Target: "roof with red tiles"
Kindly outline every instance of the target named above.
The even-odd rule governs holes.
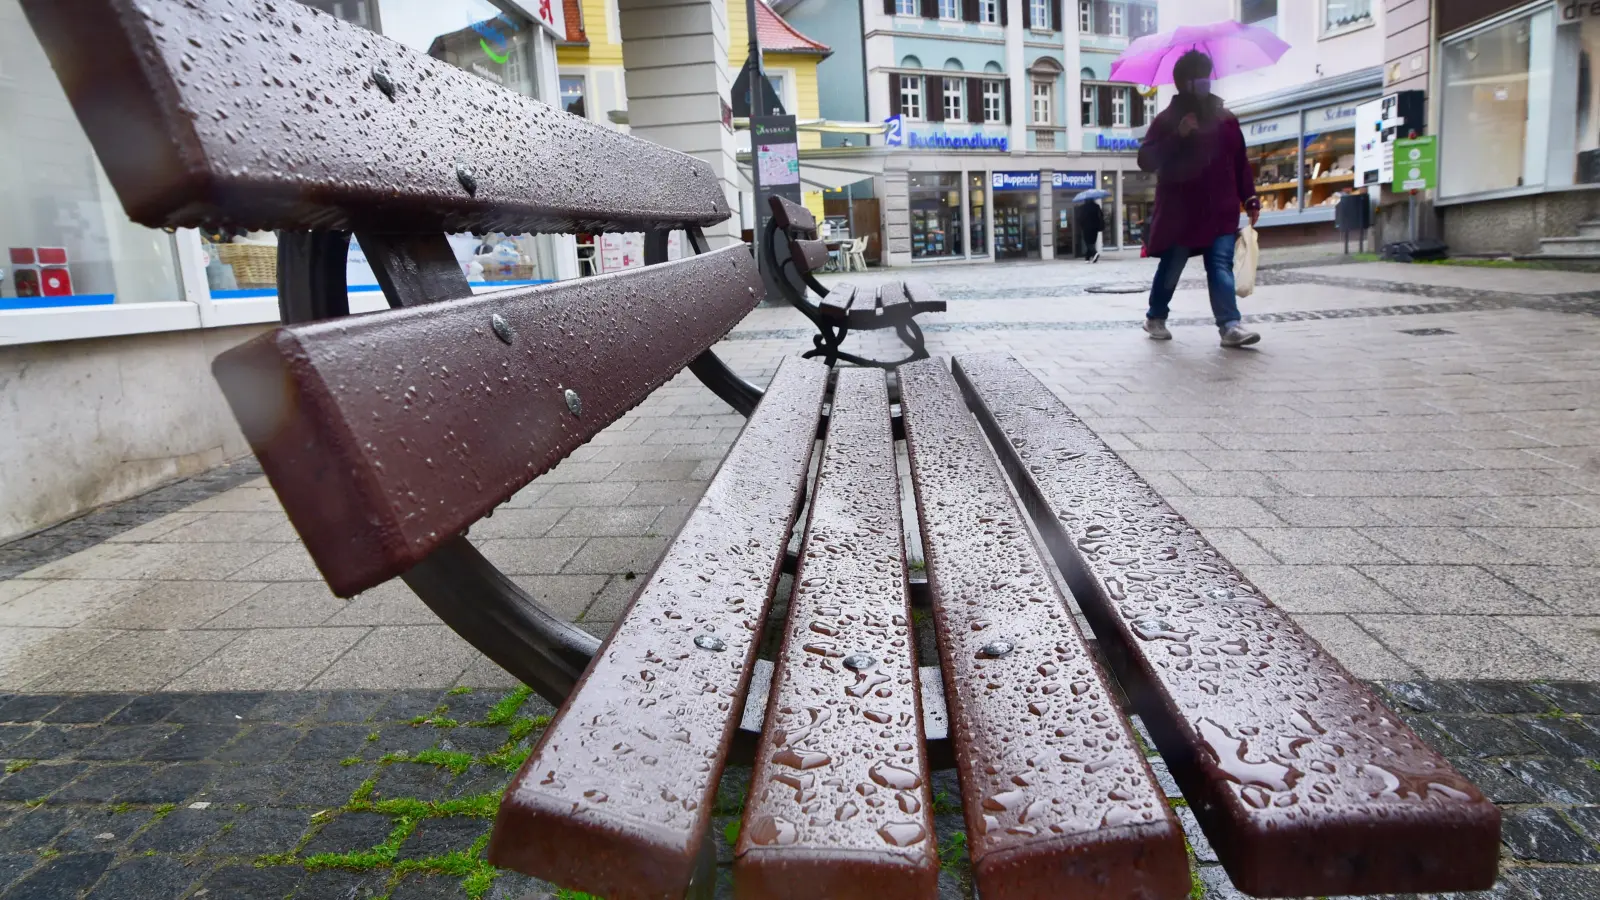
[[[756,4],[758,37],[762,50],[768,52],[811,53],[825,56],[831,54],[831,48],[804,36],[765,3],[758,0]]]

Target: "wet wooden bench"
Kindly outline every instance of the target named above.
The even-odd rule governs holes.
[[[839,283],[830,289],[815,279],[829,259],[825,241],[818,239],[816,217],[806,208],[779,196],[769,197],[772,214],[760,243],[764,266],[779,275],[775,280],[780,294],[812,321],[819,331],[813,338],[813,349],[804,353],[803,358],[821,358],[831,366],[841,361],[855,365],[893,369],[908,362],[928,358],[924,336],[915,316],[947,310],[946,302],[925,286],[896,281],[873,287]],[[850,332],[866,332],[892,329],[910,351],[907,356],[893,361],[875,360],[841,349]],[[806,288],[818,296],[818,302],[811,303]]]
[[[286,324],[219,356],[215,375],[285,509],[331,589],[345,597],[399,576],[454,630],[561,708],[505,794],[488,853],[493,862],[613,899],[710,896],[715,884],[709,829],[719,779],[731,762],[754,767],[732,873],[740,898],[932,898],[938,874],[930,772],[953,764],[960,780],[974,881],[984,899],[1056,897],[1181,899],[1190,889],[1184,838],[1117,699],[1127,691],[1236,885],[1261,897],[1488,888],[1498,859],[1498,810],[1266,599],[1025,370],[1007,358],[923,359],[898,368],[898,412],[884,371],[786,359],[763,391],[736,377],[711,349],[756,303],[761,283],[747,247],[710,248],[702,229],[729,216],[722,188],[703,163],[534,103],[296,3],[235,0],[25,0],[24,5],[130,217],[150,227],[240,226],[280,230],[280,294]],[[556,618],[474,550],[468,529],[686,367],[750,420],[688,520],[604,643]],[[445,238],[446,231],[610,231],[646,231],[648,267],[613,275],[474,296]],[[393,310],[351,318],[341,272],[351,233],[362,244]],[[1103,672],[1007,484],[1006,471],[1093,627],[1116,682]],[[931,607],[939,665],[916,658],[913,603]],[[917,521],[903,522],[896,435],[907,446]],[[905,536],[919,534],[928,579],[911,580]],[[668,230],[683,229],[695,256],[665,263]],[[784,621],[768,624],[783,572],[795,578]],[[769,627],[782,633],[775,660],[757,658]],[[599,161],[577,175],[573,152]]]

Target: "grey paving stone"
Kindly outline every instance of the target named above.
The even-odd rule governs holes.
[[[137,856],[123,861],[111,868],[88,895],[87,900],[157,900],[161,898],[178,898],[184,896],[203,873],[186,867],[183,862],[170,856],[158,855],[154,856]]]
[[[1600,870],[1590,868],[1584,869],[1549,867],[1532,867],[1518,870],[1516,876],[1536,900],[1579,900],[1583,898],[1600,897]]]
[[[67,826],[54,840],[53,847],[63,852],[94,852],[107,851],[122,852],[126,846],[153,817],[153,810],[146,808],[127,809],[116,807],[76,807],[71,809],[71,817]]]
[[[156,804],[169,803],[184,803],[199,795],[211,781],[219,767],[208,763],[180,762],[161,768],[150,778],[131,786],[113,798],[119,802]]]
[[[454,877],[416,873],[406,877],[395,886],[390,896],[390,900],[451,900],[462,895],[461,880]]]
[[[244,727],[238,724],[222,725],[206,725],[192,724],[183,726],[152,745],[142,758],[154,761],[174,761],[199,760],[208,758],[239,736]]]
[[[1550,682],[1530,685],[1530,689],[1548,698],[1555,707],[1561,711],[1583,715],[1600,715],[1600,683],[1572,682]]]
[[[92,767],[83,775],[57,792],[56,798],[63,802],[108,802],[132,787],[152,777],[158,769],[154,764],[134,763],[105,765]]]
[[[330,692],[327,704],[315,716],[313,720],[322,723],[344,723],[357,724],[376,720],[380,711],[390,702],[391,698],[388,692],[373,690],[346,690]]]
[[[67,808],[47,806],[20,812],[11,818],[0,831],[0,852],[12,853],[17,852],[29,853],[49,847],[61,832],[71,824],[74,815]]]
[[[1196,860],[1202,863],[1219,863],[1216,853],[1205,836],[1192,810],[1185,807],[1179,807],[1175,812],[1182,826],[1189,843],[1194,852]]]
[[[70,756],[94,742],[98,736],[96,731],[91,727],[46,725],[38,728],[29,736],[13,743],[6,751],[11,757],[26,759],[56,759]]]
[[[457,778],[450,770],[440,766],[400,762],[387,765],[380,770],[373,793],[374,799],[409,798],[430,801],[450,796],[452,784]]]
[[[1503,768],[1520,778],[1537,792],[1545,801],[1565,805],[1600,805],[1600,772],[1581,761],[1562,759],[1531,758],[1502,761]]]
[[[444,691],[424,689],[418,690],[390,691],[386,693],[389,699],[375,717],[375,721],[392,722],[405,722],[417,716],[430,714],[445,698]]]
[[[64,854],[46,862],[33,872],[12,886],[7,895],[30,900],[77,900],[87,888],[94,884],[113,863],[114,855],[108,852]]]
[[[368,742],[362,756],[374,760],[391,753],[412,754],[435,746],[444,734],[444,730],[425,725],[414,726],[392,723],[381,727],[378,741]]]
[[[12,745],[26,738],[38,729],[35,724],[28,724],[0,724],[0,751],[7,750]]]
[[[305,731],[290,726],[267,723],[247,727],[233,742],[213,753],[210,757],[220,762],[239,762],[259,764],[281,760],[286,757],[290,749],[303,738]]]
[[[1600,759],[1600,729],[1588,722],[1577,718],[1552,719],[1548,718],[1520,719],[1518,723],[1522,730],[1548,754],[1562,757]]]
[[[225,809],[209,809],[198,810],[180,806],[140,834],[131,847],[138,852],[153,850],[160,852],[186,854],[199,850],[205,843],[220,833],[224,826],[234,819],[235,813]]]
[[[373,730],[367,725],[325,725],[308,728],[303,739],[290,750],[289,755],[290,760],[337,760],[361,754],[367,744],[366,737]]]
[[[347,853],[367,850],[383,842],[395,826],[394,820],[387,816],[376,813],[356,812],[345,812],[323,826],[301,851],[306,856],[327,853]]]
[[[1440,730],[1449,735],[1475,755],[1481,757],[1493,757],[1534,754],[1541,751],[1541,745],[1533,740],[1512,721],[1504,718],[1484,716],[1455,716],[1443,715],[1433,717],[1433,721]]]
[[[1502,819],[1502,841],[1517,859],[1550,863],[1600,863],[1600,847],[1575,830],[1553,809],[1546,807],[1506,811]]]
[[[307,723],[317,718],[332,692],[311,690],[269,692],[259,704],[244,714],[244,720],[288,724],[298,724]]]
[[[1381,688],[1393,699],[1398,709],[1429,713],[1466,713],[1479,710],[1470,694],[1460,682],[1441,680],[1431,681],[1387,681],[1380,684]]]
[[[47,714],[42,721],[63,724],[94,724],[103,721],[126,705],[132,699],[133,695],[121,693],[98,693],[74,696],[69,698],[54,710]]]
[[[383,896],[388,876],[388,872],[361,873],[332,869],[306,873],[295,895],[296,900],[303,898],[314,898],[332,900],[369,900]]]
[[[1469,678],[1516,679],[1534,677],[1549,668],[1549,655],[1532,641],[1493,616],[1410,616],[1386,614],[1356,614],[1355,620],[1385,645],[1425,675],[1436,678]]]
[[[666,548],[667,538],[641,538],[589,538],[562,570],[568,574],[610,574],[620,572],[634,572],[642,576],[652,569]]]
[[[1488,713],[1509,714],[1536,714],[1548,712],[1551,708],[1549,701],[1521,683],[1502,681],[1471,681],[1460,683],[1459,687],[1471,700],[1478,709]]]
[[[1346,564],[1399,562],[1397,557],[1356,530],[1339,528],[1249,528],[1244,532],[1279,560],[1291,564]]]
[[[467,851],[478,838],[488,833],[493,822],[480,819],[455,817],[423,820],[401,846],[398,855],[398,859],[420,859],[442,855],[446,853]]]
[[[203,788],[206,798],[216,803],[231,804],[262,805],[277,802],[284,793],[303,784],[308,779],[317,781],[321,771],[286,763],[249,764],[219,767],[214,778]]]
[[[1548,609],[1543,604],[1475,565],[1414,565],[1380,566],[1360,566],[1360,571],[1417,612],[1433,614],[1469,614],[1524,613]],[[1470,554],[1460,557],[1461,561],[1473,559]]]
[[[330,802],[346,802],[358,787],[374,772],[375,767],[367,764],[351,765],[300,767],[298,777],[291,778],[279,798],[282,803],[326,808]]]
[[[1403,612],[1415,611],[1413,607],[1382,588],[1353,567],[1334,565],[1253,565],[1248,567],[1248,575],[1278,606],[1292,613]]]
[[[9,775],[0,783],[0,800],[26,801],[48,796],[89,769],[85,764],[69,762],[53,764],[37,764]]]
[[[1576,822],[1582,830],[1586,831],[1590,839],[1600,843],[1600,806],[1587,806],[1568,809],[1565,811],[1569,818]]]
[[[37,858],[28,854],[0,854],[0,892],[17,880],[37,863]]]
[[[0,706],[0,722],[37,722],[42,721],[59,706],[71,698],[70,696],[47,694],[26,695],[14,695]]]
[[[259,807],[241,812],[229,823],[232,827],[221,831],[205,848],[206,853],[217,856],[238,856],[253,857],[265,854],[284,853],[296,847],[302,837],[311,827],[309,811],[271,807]]]
[[[437,625],[378,627],[315,680],[315,686],[325,688],[374,688],[391,687],[444,689],[454,684],[468,666],[482,655],[447,627]]]
[[[1481,790],[1487,798],[1498,804],[1543,803],[1543,796],[1537,789],[1520,778],[1518,774],[1495,762],[1476,759],[1456,757],[1451,760],[1459,772]]]

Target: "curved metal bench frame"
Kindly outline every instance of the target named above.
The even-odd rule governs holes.
[[[482,555],[463,534],[444,544],[400,577],[451,630],[554,705],[564,703],[601,645],[601,640],[550,611]],[[285,232],[279,234],[279,306],[283,325],[350,315],[345,269],[351,233],[331,231]],[[392,308],[438,301],[424,292],[431,267],[455,266],[454,257],[442,235],[369,239],[368,258]],[[710,348],[688,367],[714,394],[748,418],[765,392],[737,374]],[[746,705],[730,760],[747,765],[760,736],[773,669],[771,661],[758,660],[748,696],[758,701]],[[948,741],[942,683],[937,667],[923,667],[922,682],[935,688],[923,697],[930,758],[936,768],[955,765]],[[668,233],[660,231],[645,234],[646,265],[666,262]],[[710,250],[702,228],[685,229],[692,249],[698,254]],[[926,604],[926,582],[913,586],[913,599]],[[892,422],[896,438],[903,437],[903,423],[897,411]],[[785,572],[794,573],[797,560],[791,552],[784,562]],[[826,413],[819,426],[819,438],[827,429]]]

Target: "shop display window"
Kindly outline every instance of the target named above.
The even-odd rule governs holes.
[[[1039,196],[1037,190],[997,192],[994,196],[995,212],[995,242],[996,256],[1001,259],[1038,258],[1040,253],[1039,218]]]
[[[1299,139],[1276,141],[1248,147],[1247,154],[1255,179],[1256,189],[1264,212],[1293,211],[1299,209],[1297,168],[1299,159]]]
[[[1558,41],[1571,43],[1578,65],[1565,76],[1576,81],[1575,173],[1574,180],[1577,184],[1600,184],[1600,17],[1586,17],[1574,23],[1563,23],[1558,33]]]
[[[1158,178],[1154,173],[1138,172],[1123,172],[1122,229],[1122,243],[1124,247],[1143,244],[1153,212]]]
[[[960,173],[914,173],[909,176],[908,187],[910,214],[910,233],[912,258],[919,259],[958,257],[962,255],[961,186]]]
[[[987,255],[987,191],[985,177],[980,173],[970,175],[968,188],[970,245],[972,255]]]
[[[1354,187],[1355,173],[1355,132],[1353,128],[1321,133],[1307,133],[1304,138],[1303,169],[1306,208],[1337,205],[1338,195]]]
[[[1099,201],[1101,206],[1104,218],[1104,225],[1101,241],[1102,246],[1109,246],[1117,242],[1117,238],[1123,217],[1117,206],[1117,186],[1118,172],[1102,172],[1100,179],[1100,186],[1109,196]]]
[[[1543,184],[1541,153],[1529,154],[1529,135],[1539,136],[1535,146],[1541,152],[1548,133],[1548,119],[1533,115],[1530,87],[1540,87],[1534,103],[1547,113],[1549,100],[1550,56],[1548,42],[1537,39],[1540,33],[1550,31],[1550,11],[1515,18],[1488,29],[1446,42],[1442,48],[1442,129],[1446,142],[1440,158],[1441,194],[1458,195]],[[1543,45],[1544,53],[1534,53],[1535,44]]]
[[[0,226],[0,310],[182,301],[172,235],[140,226],[128,220],[55,74],[16,0],[0,0],[0,123]]]

